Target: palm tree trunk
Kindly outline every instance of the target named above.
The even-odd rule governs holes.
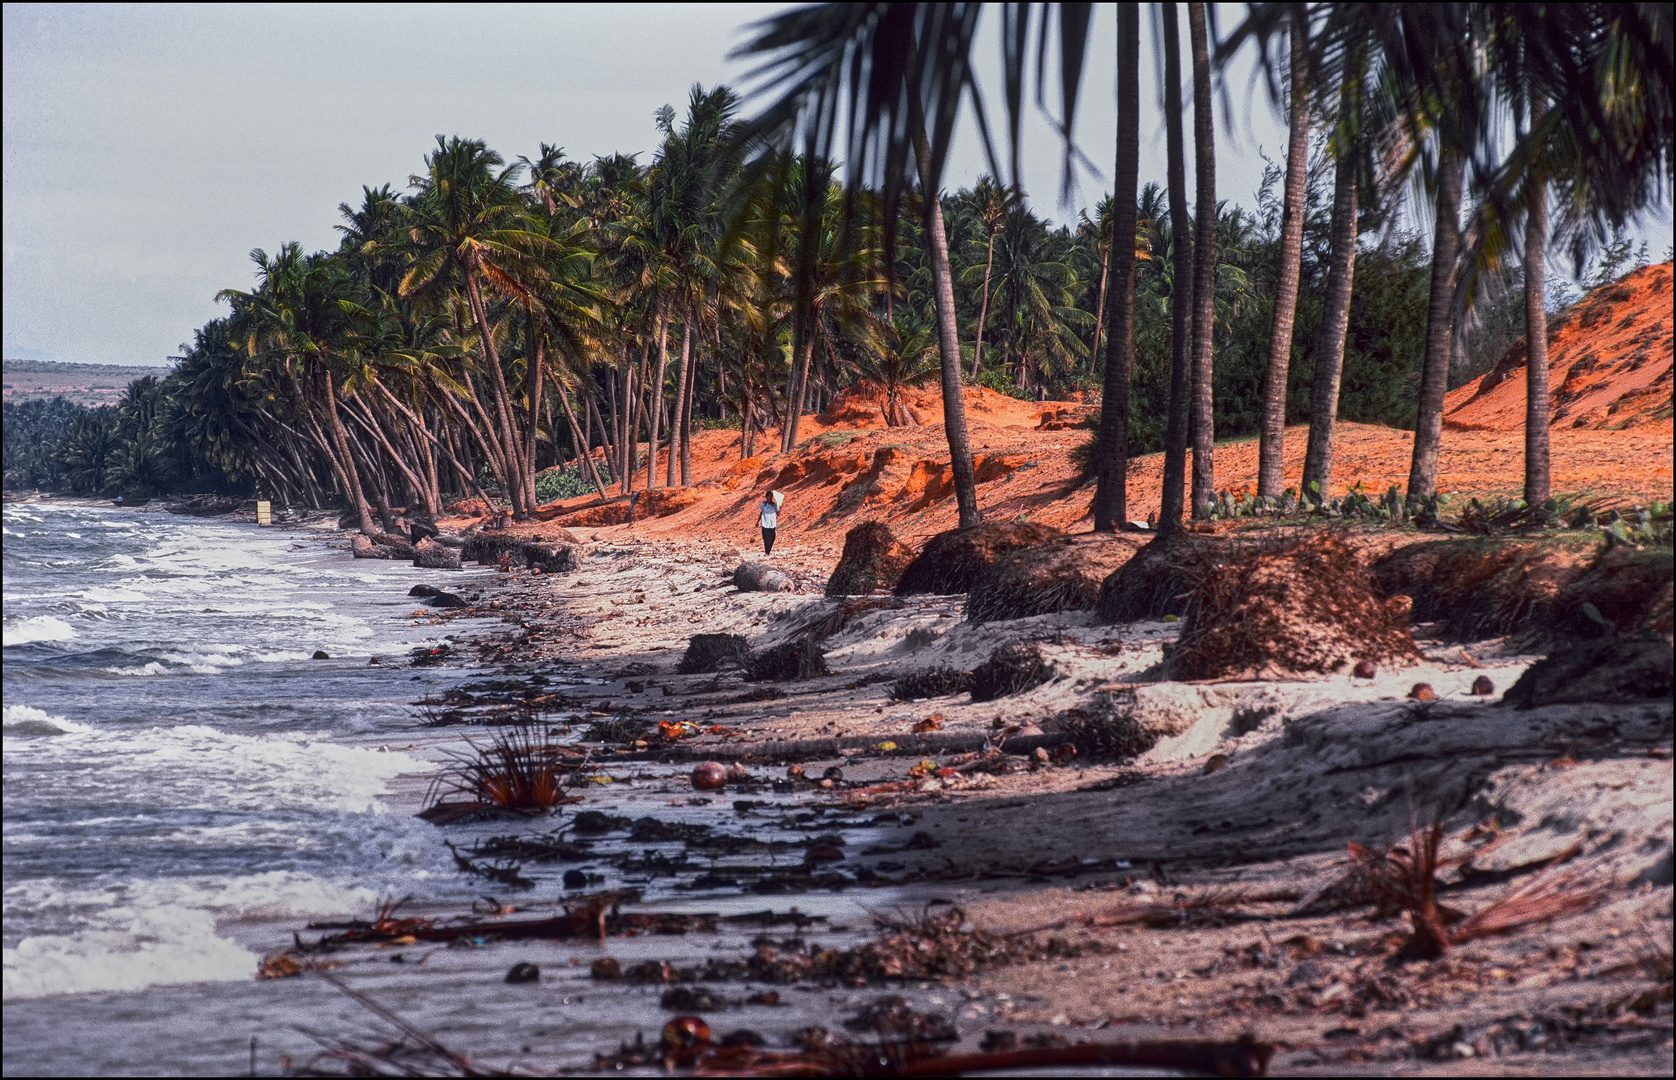
[[[1097,249],[1101,256],[1101,276],[1098,290],[1097,309],[1099,316],[1096,322],[1093,348],[1090,353],[1090,368],[1091,372],[1101,348],[1105,326],[1105,315],[1108,284],[1110,276],[1110,244],[1101,245],[1097,243]]]
[[[1333,444],[1352,294],[1356,253],[1358,202],[1354,158],[1346,147],[1336,163],[1334,201],[1331,220],[1331,252],[1322,325],[1315,359],[1310,408],[1310,429],[1300,493],[1302,498],[1319,507],[1330,495],[1333,458]],[[1341,113],[1354,99],[1348,82],[1341,96]]]
[[[786,413],[781,433],[782,453],[788,453],[795,447],[798,435],[808,368],[812,360],[814,345],[812,328],[797,344],[792,370],[789,376],[786,400]]]
[[[656,467],[658,452],[659,422],[661,418],[663,386],[668,357],[667,338],[667,315],[663,296],[660,292],[657,312],[658,358],[655,377],[650,387],[652,406],[650,410],[648,434],[647,489],[656,487]]]
[[[680,479],[683,487],[691,484],[691,445],[692,417],[698,382],[699,362],[695,352],[685,394],[685,401],[682,409],[680,426],[681,430]]]
[[[525,493],[526,505],[532,509],[537,505],[535,486],[536,460],[536,445],[544,384],[544,336],[538,327],[532,327],[535,344],[528,366],[526,387],[528,414],[528,428],[524,436],[525,478]]]
[[[334,381],[330,372],[322,372],[325,394],[326,412],[330,434],[338,453],[340,471],[348,489],[345,494],[351,499],[359,521],[360,531],[370,536],[377,532],[373,525],[356,466],[348,444],[348,437],[338,411]]]
[[[1284,489],[1284,442],[1289,368],[1300,274],[1304,204],[1307,174],[1309,110],[1309,62],[1307,50],[1307,27],[1303,15],[1296,15],[1290,31],[1290,126],[1281,229],[1281,256],[1269,352],[1259,452],[1258,495],[1279,499]]]
[[[523,519],[526,509],[523,502],[525,462],[520,461],[518,441],[515,435],[515,422],[511,414],[510,397],[480,290],[474,274],[468,274],[466,281],[468,298],[479,332],[500,428],[500,437],[508,471],[503,486],[516,518]]]
[[[1544,281],[1547,232],[1547,212],[1544,184],[1532,182],[1525,233],[1525,310],[1527,353],[1527,394],[1525,428],[1525,469],[1524,500],[1529,507],[1543,506],[1551,495],[1550,455],[1549,450],[1550,402]],[[1540,124],[1546,112],[1545,102],[1532,102],[1531,121],[1533,127]]]
[[[1213,337],[1214,325],[1217,211],[1213,120],[1205,4],[1188,4],[1193,73],[1195,121],[1195,241],[1193,285],[1192,368],[1194,380],[1192,422],[1193,465],[1192,474],[1192,504],[1194,517],[1208,516],[1214,497]]]
[[[971,378],[974,382],[978,381],[990,293],[990,281],[993,262],[993,251],[996,231],[992,229],[989,233],[986,258],[986,266],[983,281],[980,311],[975,342],[974,359]]]
[[[1139,158],[1139,7],[1132,4],[1118,5],[1117,72],[1117,129],[1112,243],[1108,249],[1113,287],[1102,315],[1108,327],[1100,431],[1095,463],[1097,484],[1093,510],[1095,532],[1109,532],[1121,528],[1128,518],[1126,481],[1130,414],[1130,381],[1133,356],[1133,323],[1135,244]]]
[[[569,398],[561,385],[555,385],[555,392],[568,423],[572,437],[579,449],[579,468],[586,470],[597,492],[602,500],[606,498],[605,488],[585,441]]]
[[[683,441],[682,418],[690,377],[692,346],[692,306],[689,300],[683,309],[683,333],[680,357],[676,378],[675,408],[671,418],[670,436],[671,444],[666,469],[666,486],[676,486],[679,459],[683,453]]]
[[[1423,511],[1423,504],[1436,495],[1438,458],[1441,442],[1442,418],[1451,354],[1456,278],[1459,247],[1459,213],[1465,160],[1446,140],[1439,150],[1431,283],[1427,317],[1426,342],[1412,460],[1406,503],[1410,515]]]
[[[956,315],[947,242],[939,194],[930,181],[930,152],[922,117],[915,108],[915,154],[921,178],[926,228],[938,319],[944,423],[951,456],[951,463],[960,529],[971,528],[983,523],[975,492],[975,479],[964,405]]]
[[[1167,152],[1167,178],[1173,254],[1171,310],[1172,318],[1171,381],[1161,502],[1157,526],[1161,535],[1168,535],[1178,529],[1183,515],[1190,422],[1192,373],[1191,334],[1193,255],[1190,218],[1187,210],[1179,29],[1179,19],[1175,3],[1161,4],[1165,59],[1164,87]]]

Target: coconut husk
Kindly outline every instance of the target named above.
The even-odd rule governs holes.
[[[781,681],[819,677],[829,674],[823,651],[818,643],[800,637],[751,655],[747,670],[747,678],[753,681]]]
[[[1097,606],[1103,582],[1131,559],[1139,545],[1134,538],[1109,534],[1096,534],[1091,536],[1063,537],[1013,551],[982,572],[970,590],[965,609],[966,618],[973,623],[1021,618],[1057,612],[1091,610]]]
[[[895,587],[904,570],[913,560],[914,552],[896,539],[888,526],[881,522],[869,521],[849,530],[840,560],[826,586],[825,593],[828,597],[865,595],[880,589],[888,590]]]
[[[1282,678],[1333,672],[1365,658],[1385,668],[1417,662],[1420,656],[1407,630],[1404,609],[1386,602],[1373,578],[1353,549],[1336,534],[1322,532],[1291,540],[1233,563],[1201,561],[1180,568],[1193,581],[1178,642],[1166,657],[1171,679]]]
[[[972,678],[970,673],[949,668],[936,668],[928,670],[910,673],[895,680],[891,686],[890,698],[894,700],[907,701],[959,694],[970,690]]]
[[[988,701],[1029,690],[1046,682],[1056,674],[1056,668],[1043,657],[1040,647],[1030,642],[1015,642],[1000,647],[991,654],[990,658],[971,672],[971,695],[974,702]]]
[[[930,539],[920,553],[904,570],[896,586],[896,595],[931,594],[944,595],[968,592],[983,572],[1014,551],[1063,536],[1062,530],[1044,524],[1015,522],[985,525],[940,533]]]
[[[675,670],[681,674],[713,673],[724,667],[745,667],[750,663],[751,651],[744,636],[729,634],[698,634],[690,637],[687,649]]]

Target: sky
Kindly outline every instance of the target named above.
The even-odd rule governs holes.
[[[692,84],[748,86],[749,61],[728,59],[754,22],[786,4],[554,5],[106,6],[6,4],[3,10],[3,355],[86,363],[164,364],[200,325],[228,310],[213,299],[218,290],[252,285],[251,250],[297,240],[309,251],[337,246],[338,203],[359,204],[362,185],[404,187],[438,134],[481,138],[510,161],[553,142],[579,161],[620,150],[649,163],[657,138],[653,112],[668,103],[682,113]],[[1037,213],[1067,223],[1108,188],[1115,134],[1113,5],[1099,5],[1075,136],[1099,174],[1082,172],[1074,199],[1060,200],[1061,148],[1046,121],[1031,107],[1024,131],[1023,184]],[[1227,76],[1229,116],[1217,102],[1218,195],[1252,208],[1265,161],[1284,157],[1285,130],[1247,56]],[[1143,20],[1141,182],[1163,182],[1166,161],[1149,20]],[[946,188],[968,186],[989,168],[968,122],[945,173]],[[995,16],[987,12],[978,50],[982,83],[999,86]],[[1224,27],[1238,19],[1241,5],[1220,5]]]

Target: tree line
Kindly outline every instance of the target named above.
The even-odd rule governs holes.
[[[519,518],[556,493],[616,494],[692,482],[691,437],[703,425],[737,426],[741,457],[794,449],[801,416],[863,378],[882,388],[886,423],[911,423],[900,390],[940,379],[962,526],[979,521],[960,388],[969,381],[1030,398],[1097,393],[1102,415],[1087,465],[1097,478],[1096,527],[1128,519],[1123,462],[1136,453],[1166,451],[1164,529],[1215,499],[1215,439],[1258,433],[1261,497],[1280,499],[1279,436],[1287,422],[1311,423],[1302,497],[1319,502],[1331,490],[1331,434],[1337,417],[1417,428],[1410,507],[1434,497],[1443,394],[1454,375],[1485,366],[1455,333],[1488,311],[1504,346],[1509,306],[1521,307],[1532,342],[1545,314],[1543,252],[1552,236],[1578,257],[1661,195],[1669,163],[1669,12],[1652,4],[1529,9],[1516,5],[1253,5],[1246,21],[1218,43],[1203,5],[1188,4],[1186,72],[1176,4],[1153,5],[1169,163],[1163,182],[1139,183],[1139,5],[1119,5],[1116,190],[1070,227],[1037,217],[998,159],[976,186],[934,198],[962,102],[979,101],[969,59],[981,5],[814,5],[762,22],[743,51],[758,58],[762,107],[748,119],[731,88],[694,89],[684,114],[659,109],[652,160],[619,154],[579,163],[552,145],[510,163],[478,140],[440,137],[404,191],[372,186],[340,210],[338,250],[254,252],[255,286],[221,293],[230,311],[196,331],[168,379],[139,381],[114,410],[6,409],[6,484],[87,491],[238,490],[296,503],[343,503],[365,532],[388,531],[398,507],[435,516],[454,494],[504,502]],[[1217,199],[1214,175],[1217,68],[1245,42],[1258,42],[1290,137],[1252,212]],[[1024,59],[1054,44],[1072,73],[1089,45],[1087,5],[1008,6],[1004,35]],[[1546,500],[1546,391],[1533,376],[1526,500]],[[1436,226],[1428,239],[1394,228],[1404,197],[1427,204]],[[1062,108],[1068,134],[1079,88],[1065,79]],[[1184,94],[1194,102],[1190,185]]]

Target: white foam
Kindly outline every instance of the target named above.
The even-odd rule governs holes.
[[[37,642],[67,641],[77,637],[74,628],[62,620],[51,616],[35,616],[5,626],[3,632],[3,646],[10,647]]]
[[[93,732],[93,728],[73,722],[31,706],[9,705],[4,707],[4,734],[8,737],[47,737],[68,734],[74,732]]]
[[[212,981],[248,980],[255,973],[257,956],[239,945],[216,934],[214,919],[209,912],[169,906],[142,911],[121,929],[89,930],[74,934],[24,937],[15,948],[3,949],[3,998],[9,1000],[98,991],[131,991],[153,986]]]

